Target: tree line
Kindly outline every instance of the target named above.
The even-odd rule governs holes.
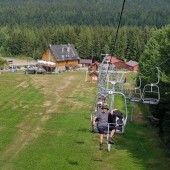
[[[31,57],[35,59],[41,58],[42,53],[49,47],[49,44],[74,44],[79,54],[80,58],[91,58],[101,61],[100,54],[106,53],[112,54],[122,59],[132,60],[139,61],[139,58],[143,51],[146,43],[154,30],[154,28],[146,27],[142,28],[138,27],[124,27],[120,28],[118,36],[116,43],[116,47],[114,52],[114,43],[116,31],[116,27],[107,27],[97,26],[93,27],[85,26],[72,26],[68,25],[64,26],[45,26],[41,28],[21,26],[17,26],[9,27],[0,27],[0,52],[1,56],[22,56]]]
[[[9,26],[17,24],[20,25],[28,25],[41,27],[45,25],[70,25],[105,26],[117,26],[122,5],[123,0],[75,0],[13,0],[0,0],[0,20],[1,26]],[[122,25],[133,26],[144,26],[144,25],[160,27],[166,25],[170,23],[170,0],[137,0],[128,0],[125,4],[122,21]]]

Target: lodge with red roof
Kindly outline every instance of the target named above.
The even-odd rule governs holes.
[[[106,61],[111,62],[111,64],[113,64],[115,66],[116,70],[122,69],[126,69],[127,65],[126,64],[123,60],[116,58],[118,57],[113,57],[109,56],[106,58]]]
[[[119,70],[123,69],[124,70],[131,71],[135,72],[138,71],[139,64],[135,61],[131,60],[127,62],[123,61],[124,60],[119,59],[116,57],[107,56],[106,61],[107,62],[103,63],[103,67],[106,67],[107,69],[107,63],[111,63],[111,66],[108,67],[114,68],[111,70]],[[98,70],[100,66],[100,63],[96,61],[97,62],[92,63],[90,67],[89,66],[89,70],[90,82],[95,83],[97,83],[98,77]]]

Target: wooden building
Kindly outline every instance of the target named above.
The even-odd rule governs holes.
[[[129,61],[126,63],[127,67],[126,65],[127,70],[135,72],[138,71],[139,64],[135,61],[129,60],[131,61]]]
[[[83,69],[84,67],[88,67],[91,66],[92,63],[92,59],[80,59],[80,64],[82,64]]]
[[[122,69],[126,69],[127,65],[126,64],[123,60],[121,60],[116,57],[114,57],[108,56],[107,59],[107,61],[112,63],[115,67],[116,70]]]
[[[93,83],[97,83],[98,81],[98,72],[94,71],[93,71],[89,73],[90,78],[90,82]]]
[[[66,65],[67,66],[71,66],[74,67],[78,65],[80,59],[76,50],[74,46],[75,45],[69,44],[65,45],[50,45],[45,51],[42,55],[42,59],[43,61],[52,62],[56,63],[56,67],[60,70],[65,70]]]

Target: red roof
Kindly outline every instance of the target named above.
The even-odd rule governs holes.
[[[123,62],[123,61],[115,57],[108,56],[106,59],[106,61],[109,61],[109,63],[111,58],[111,63],[114,63],[112,64],[119,62]]]

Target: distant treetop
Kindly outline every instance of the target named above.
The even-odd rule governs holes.
[[[60,0],[0,0],[0,22],[1,26],[6,25],[16,25],[14,24],[23,25],[32,25],[36,26],[51,25],[88,25],[116,26],[119,18],[120,11],[123,0]],[[160,27],[166,25],[170,23],[170,0],[160,0],[129,0],[125,2],[125,7],[122,20],[122,25],[140,26],[144,26],[146,25]]]

